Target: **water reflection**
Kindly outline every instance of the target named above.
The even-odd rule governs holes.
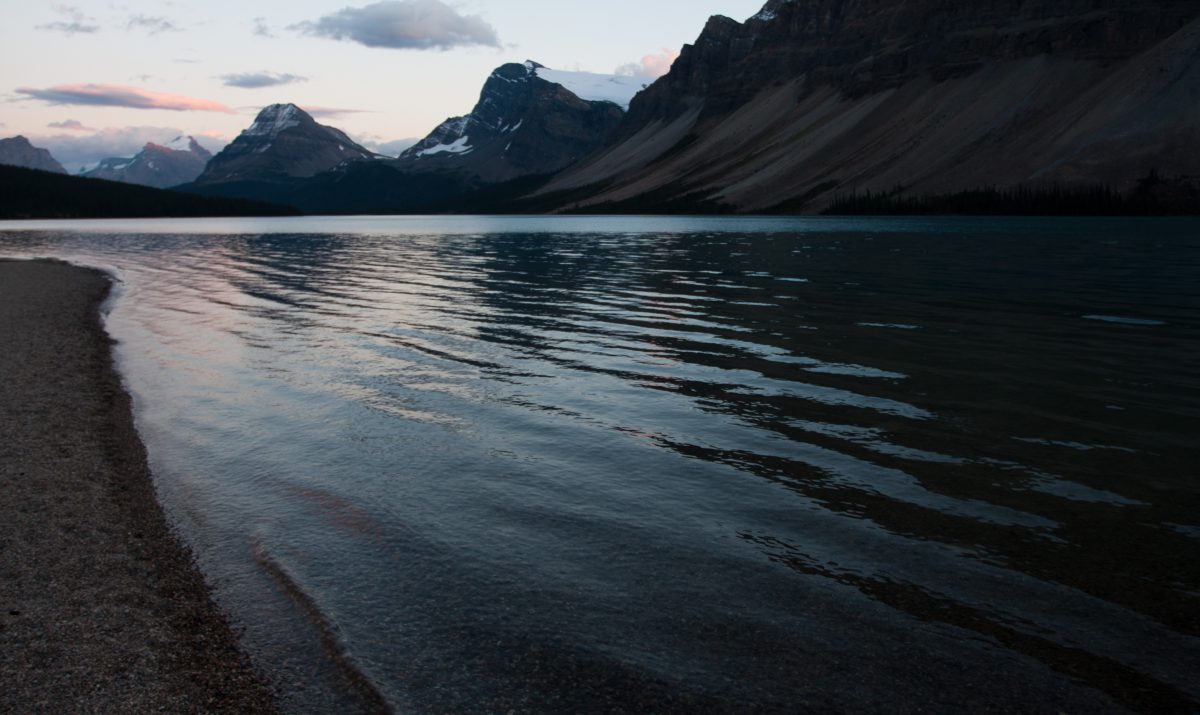
[[[901,702],[940,710],[1022,705],[1073,710],[1196,709],[1200,576],[1195,547],[1200,379],[1183,358],[1200,345],[1200,258],[1193,223],[931,222],[639,220],[496,220],[456,218],[287,225],[280,233],[101,233],[0,233],[0,254],[54,254],[119,267],[127,285],[111,319],[163,497],[226,603],[243,624],[254,656],[290,692],[286,705],[297,713],[336,710],[458,711],[595,709],[715,711],[890,708]],[[1082,320],[1081,316],[1141,316],[1121,321]]]

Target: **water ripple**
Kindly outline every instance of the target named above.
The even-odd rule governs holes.
[[[607,702],[616,710],[790,711],[798,701],[833,710],[888,710],[899,691],[932,710],[989,709],[1001,701],[1069,711],[1196,710],[1200,619],[1195,435],[1200,428],[1200,378],[1185,357],[1200,349],[1200,260],[1194,223],[726,219],[418,218],[81,224],[0,233],[0,255],[57,255],[119,271],[123,288],[109,319],[165,504],[240,626],[257,663],[281,686],[288,711],[565,711]]]

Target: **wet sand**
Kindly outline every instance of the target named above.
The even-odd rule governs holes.
[[[271,694],[237,647],[235,635],[215,605],[188,551],[172,534],[156,501],[143,447],[133,426],[130,402],[111,363],[109,341],[100,324],[98,308],[110,289],[109,278],[98,272],[49,261],[19,262],[0,260],[0,713],[172,712],[276,712]]]

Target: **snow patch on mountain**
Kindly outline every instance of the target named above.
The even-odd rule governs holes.
[[[191,151],[192,138],[189,136],[180,136],[163,146],[166,148],[175,151]]]
[[[550,69],[538,66],[533,72],[542,79],[562,86],[580,98],[589,101],[609,101],[627,110],[634,96],[648,85],[649,78],[624,75],[611,75]]]
[[[283,105],[277,104],[264,109],[257,117],[254,123],[242,133],[251,136],[274,136],[285,130],[299,125],[299,108],[292,104]]]
[[[469,143],[469,136],[464,135],[452,143],[448,144],[443,143],[420,151],[415,156],[422,157],[444,153],[463,154],[470,152],[473,148]]]
[[[760,12],[748,19],[749,22],[755,20],[765,22],[769,22],[777,18],[778,14],[774,8],[782,4],[789,4],[794,0],[769,0]]]

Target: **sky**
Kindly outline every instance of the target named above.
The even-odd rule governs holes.
[[[223,0],[82,0],[36,3],[25,0],[0,0],[5,22],[0,25],[0,137],[23,135],[53,153],[71,172],[110,156],[132,156],[148,141],[165,142],[180,134],[192,135],[214,152],[248,126],[259,109],[272,103],[292,102],[311,111],[319,122],[340,128],[368,147],[391,155],[447,119],[470,111],[488,74],[498,65],[530,59],[552,68],[656,77],[666,71],[682,44],[694,42],[709,16],[720,13],[743,21],[758,11],[765,0],[628,0],[533,2],[510,0],[298,0],[259,2]]]

